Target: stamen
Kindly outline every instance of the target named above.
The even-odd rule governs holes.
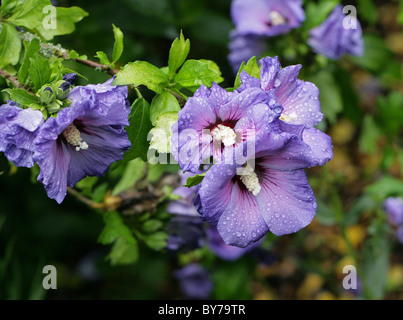
[[[224,146],[230,146],[235,144],[236,142],[236,136],[237,138],[235,131],[231,128],[220,124],[210,132],[214,140],[223,142]]]
[[[85,150],[89,148],[88,144],[84,141],[82,139],[80,131],[77,128],[74,124],[75,123],[71,123],[62,133],[68,143],[75,147],[76,151]]]
[[[272,26],[276,26],[284,24],[287,22],[285,18],[278,12],[276,11],[271,11],[269,14],[269,16],[270,22]]]
[[[279,119],[284,121],[286,122],[290,122],[296,120],[297,120],[298,117],[296,113],[294,112],[293,112],[288,115],[282,114],[281,115]]]
[[[255,196],[259,194],[261,190],[261,186],[258,179],[257,175],[252,167],[248,164],[244,167],[240,168],[237,173],[240,177],[240,179],[248,190]]]

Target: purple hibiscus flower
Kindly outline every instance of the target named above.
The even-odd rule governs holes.
[[[236,153],[236,158],[242,157],[246,154],[254,151],[248,150],[255,147],[254,141],[258,141],[265,131],[270,130],[268,124],[281,114],[282,109],[272,92],[265,92],[258,88],[246,89],[242,92],[228,92],[215,84],[209,89],[202,85],[196,92],[193,97],[189,98],[183,109],[178,114],[178,121],[172,126],[173,136],[172,134],[171,152],[181,167],[183,171],[197,172],[201,164],[212,156],[218,162],[233,160],[232,154]],[[244,142],[248,142],[245,148]],[[230,155],[229,159],[226,155]]]
[[[278,101],[282,107],[282,111],[279,119],[289,126],[283,126],[286,130],[297,131],[302,130],[302,141],[311,149],[313,157],[317,157],[318,165],[322,165],[330,160],[333,156],[332,144],[329,136],[314,127],[323,119],[319,97],[319,90],[313,83],[304,81],[298,79],[298,75],[302,65],[297,65],[289,66],[282,68],[277,58],[266,57],[259,61],[261,65],[260,79],[252,77],[246,72],[242,72],[240,76],[242,84],[237,90],[241,92],[254,87],[258,87],[265,91],[273,92]]]
[[[26,167],[31,168],[34,164],[33,158],[34,150],[34,144],[33,142],[38,132],[39,127],[43,124],[44,120],[42,113],[38,110],[20,108],[16,102],[12,101],[8,101],[5,105],[0,106],[0,152],[4,153],[8,160],[13,162],[17,167]]]
[[[363,54],[364,48],[361,25],[355,16],[347,16],[343,13],[343,9],[342,5],[337,5],[327,19],[319,26],[310,30],[310,38],[308,39],[308,43],[315,52],[323,55],[331,59],[336,60],[340,59],[345,54],[360,56]]]
[[[187,265],[181,269],[175,271],[174,276],[179,282],[181,291],[187,298],[194,299],[208,299],[213,288],[213,283],[207,270],[197,263],[192,263]]]
[[[35,141],[35,150],[34,159],[38,164],[41,170],[38,179],[44,186],[49,197],[61,203],[65,197],[68,186],[72,187],[79,181],[87,176],[101,176],[112,163],[123,158],[123,153],[129,149],[131,145],[124,127],[129,125],[128,118],[130,107],[127,97],[128,93],[127,87],[111,86],[113,78],[102,84],[75,87],[66,98],[71,101],[70,106],[61,110],[55,118],[49,118],[41,127]]]
[[[318,161],[309,148],[302,140],[302,131],[298,134],[288,134],[286,139],[282,138],[283,146],[272,150],[271,146],[273,139],[278,139],[278,134],[271,133],[266,136],[266,144],[260,145],[253,160],[254,166],[247,160],[244,165],[222,163],[214,165],[206,174],[201,184],[195,204],[203,218],[217,226],[220,235],[227,244],[241,247],[245,247],[259,240],[269,231],[278,236],[295,232],[308,225],[315,216],[317,207],[315,197],[307,179],[304,169],[315,165],[323,160]]]
[[[246,0],[233,0],[231,7],[231,13],[232,19],[236,27],[237,32],[242,35],[252,35],[273,36],[289,32],[291,29],[299,27],[305,19],[305,14],[302,8],[302,0],[256,0],[252,1]]]

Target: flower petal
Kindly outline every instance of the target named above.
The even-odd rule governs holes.
[[[281,171],[265,168],[262,172],[260,179],[262,189],[256,198],[261,213],[271,232],[278,236],[296,232],[311,223],[316,213],[316,201],[312,190],[306,177],[304,170]]]

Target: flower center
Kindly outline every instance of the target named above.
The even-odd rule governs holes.
[[[220,124],[210,132],[214,140],[218,141],[222,141],[225,147],[233,145],[236,143],[236,134],[234,130],[231,128]]]
[[[269,16],[270,22],[272,26],[276,26],[281,25],[286,23],[286,20],[279,12],[275,11],[271,11],[269,14]]]
[[[257,175],[252,167],[247,163],[246,167],[241,167],[243,168],[238,169],[237,175],[239,175],[240,179],[248,190],[255,196],[259,194],[261,190],[261,186],[258,179]]]
[[[77,128],[74,124],[75,123],[71,123],[62,133],[68,143],[75,147],[76,151],[85,150],[89,148],[88,144],[84,141],[82,139],[80,131]]]

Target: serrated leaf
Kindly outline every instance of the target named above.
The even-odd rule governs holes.
[[[116,79],[114,80],[113,85],[131,85],[138,86],[143,85],[153,91],[157,93],[161,93],[168,84],[169,79],[168,75],[155,66],[147,62],[143,61],[136,61],[129,63],[123,67],[121,71],[116,75]]]
[[[194,91],[202,85],[209,87],[211,86],[213,82],[219,83],[223,80],[221,76],[221,73],[218,67],[214,62],[206,60],[187,60],[174,78],[174,82],[178,84],[183,87],[185,87],[192,91]]]
[[[39,101],[37,97],[29,93],[22,89],[16,88],[18,89],[7,89],[3,90],[6,92],[10,95],[10,99],[16,102],[21,106],[28,106],[32,104],[36,104],[40,102]]]
[[[48,60],[45,59],[38,55],[37,54],[34,58],[30,58],[30,67],[28,73],[31,80],[34,86],[35,91],[38,91],[41,87],[49,82],[52,72],[50,65]]]
[[[168,63],[169,71],[168,73],[170,77],[175,73],[178,68],[182,66],[182,65],[185,61],[189,53],[190,49],[190,43],[189,39],[185,39],[182,32],[181,31],[180,37],[175,39],[170,48]]]
[[[21,40],[16,29],[12,26],[4,23],[1,30],[0,37],[0,67],[6,66],[10,64],[14,65],[18,63],[21,49]]]
[[[124,36],[122,32],[119,28],[114,25],[111,26],[113,26],[113,30],[115,42],[114,42],[112,58],[113,63],[114,63],[119,60],[123,52],[124,47],[124,43],[123,42]]]
[[[150,104],[146,100],[142,98],[137,98],[134,102],[131,108],[131,113],[129,117],[130,126],[126,127],[128,134],[129,139],[132,145],[129,151],[125,153],[124,157],[124,161],[129,161],[139,157],[145,162],[147,161],[147,153],[149,146],[149,142],[147,138],[148,134],[152,127],[150,120]]]
[[[174,123],[178,120],[178,112],[168,112],[160,115],[156,122],[156,126],[150,131],[151,139],[150,145],[150,149],[154,149],[161,153],[170,153],[170,148],[172,133],[171,128]]]
[[[176,98],[171,94],[167,91],[164,91],[164,92],[160,94],[155,96],[152,101],[150,111],[150,118],[152,125],[155,125],[157,119],[160,114],[167,112],[177,112],[181,110],[180,106]]]

